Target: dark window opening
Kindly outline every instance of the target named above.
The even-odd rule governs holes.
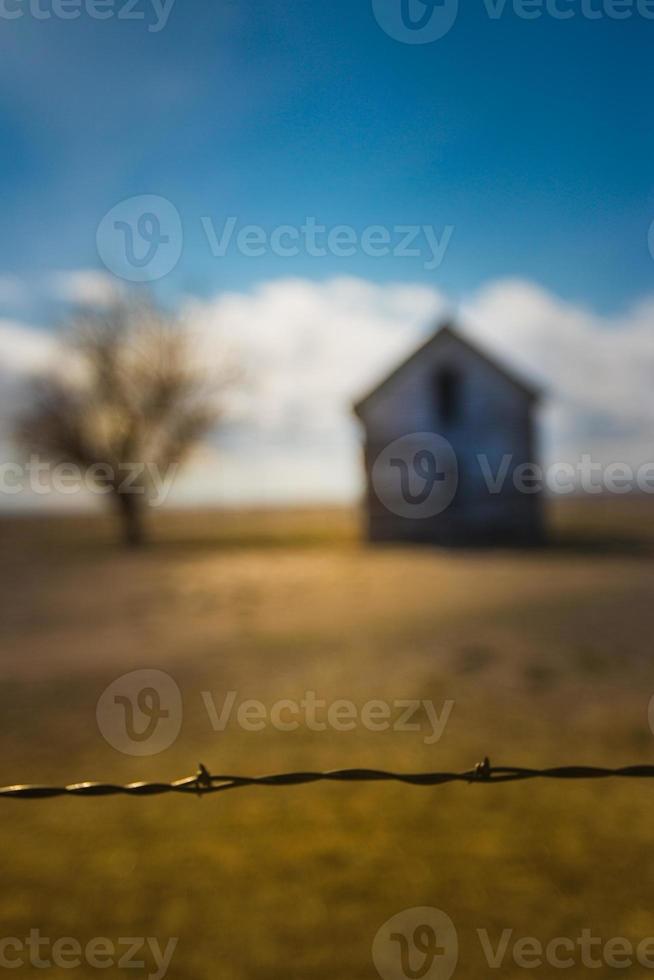
[[[453,369],[446,368],[437,372],[435,379],[435,394],[436,406],[440,422],[446,425],[456,422],[461,412],[461,375]]]

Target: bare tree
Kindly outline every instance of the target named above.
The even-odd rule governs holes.
[[[74,464],[109,496],[122,523],[125,543],[137,547],[145,542],[145,510],[152,496],[152,473],[163,474],[183,462],[199,439],[216,423],[220,415],[219,397],[232,374],[226,369],[208,374],[197,363],[191,337],[181,323],[146,300],[132,298],[118,300],[107,309],[78,313],[63,342],[64,368],[36,380],[31,405],[16,421],[15,436],[21,448],[47,457],[51,462]]]

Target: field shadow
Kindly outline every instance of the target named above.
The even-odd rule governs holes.
[[[548,554],[564,554],[615,558],[616,557],[636,557],[649,558],[654,557],[654,541],[646,537],[639,538],[626,535],[610,534],[610,533],[590,535],[583,533],[567,533],[555,536],[535,550]]]
[[[11,560],[51,559],[55,561],[111,554],[171,557],[256,550],[274,553],[286,549],[354,549],[376,552],[397,550],[446,554],[501,553],[549,558],[558,556],[608,558],[620,557],[649,559],[654,557],[654,510],[650,501],[628,500],[604,502],[572,501],[558,502],[549,506],[545,539],[536,543],[513,543],[499,539],[447,545],[416,542],[382,542],[373,544],[367,541],[360,512],[353,508],[321,507],[260,510],[237,510],[169,511],[151,515],[148,542],[142,549],[126,549],[120,538],[120,528],[106,515],[5,515],[0,518],[0,533],[6,557]]]

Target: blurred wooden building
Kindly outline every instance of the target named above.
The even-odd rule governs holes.
[[[506,544],[539,542],[543,536],[543,496],[533,466],[536,462],[535,416],[540,394],[535,387],[479,349],[450,324],[446,324],[354,407],[365,433],[364,454],[366,481],[365,503],[367,531],[370,541],[407,541],[450,545],[491,543]]]

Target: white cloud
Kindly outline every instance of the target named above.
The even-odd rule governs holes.
[[[418,341],[445,310],[445,298],[431,288],[398,284],[378,286],[359,279],[337,278],[320,284],[295,278],[263,283],[250,293],[226,293],[205,302],[190,300],[184,313],[199,336],[202,361],[218,361],[227,345],[246,370],[247,382],[232,406],[240,424],[220,439],[232,499],[241,491],[244,499],[291,500],[351,498],[358,492],[358,429],[351,412],[352,401],[385,374]],[[191,472],[183,485],[202,477]],[[213,488],[220,482],[217,476],[210,484]]]
[[[17,321],[0,319],[0,371],[8,375],[20,375],[28,373],[35,373],[46,369],[51,362],[55,349],[55,341],[51,334],[25,325]]]
[[[203,358],[219,357],[225,344],[235,351],[251,377],[245,407],[260,428],[281,439],[292,430],[297,434],[324,429],[327,436],[333,435],[335,425],[343,418],[343,406],[391,367],[444,309],[444,299],[435,291],[424,287],[376,286],[361,280],[340,278],[319,284],[293,278],[263,284],[250,294],[227,293],[207,302],[192,302],[184,313],[203,341]]]
[[[413,350],[449,308],[445,295],[430,287],[396,284],[382,286],[356,279],[335,279],[322,283],[288,279],[262,284],[250,294],[224,294],[206,302],[190,302],[188,312],[207,345],[203,358],[219,357],[220,344],[226,339],[238,350],[253,376],[250,391],[239,402],[246,432],[228,444],[231,487],[253,495],[298,498],[329,496],[353,496],[361,486],[359,433],[351,414],[351,402]],[[588,451],[599,461],[624,460],[635,464],[654,457],[651,435],[654,424],[654,298],[642,302],[618,317],[605,317],[559,298],[533,283],[509,279],[489,283],[464,300],[460,323],[473,339],[538,383],[545,390],[541,416],[545,462],[574,459]]]
[[[226,292],[208,300],[187,297],[183,310],[197,336],[197,350],[205,365],[219,364],[226,346],[236,351],[248,381],[232,400],[232,420],[180,478],[172,499],[179,501],[254,501],[352,499],[361,488],[360,435],[350,404],[415,348],[450,308],[445,296],[431,287],[402,284],[377,285],[360,279],[339,278],[320,283],[287,278],[261,284],[248,293]],[[638,304],[620,316],[606,317],[562,300],[529,281],[505,280],[486,284],[462,303],[461,316],[465,329],[487,349],[539,381],[546,390],[542,416],[547,462],[589,452],[599,460],[623,460],[636,464],[654,456],[651,435],[654,425],[654,297]],[[48,334],[0,320],[0,369],[17,373],[38,369],[52,353]]]
[[[548,455],[553,459],[569,459],[582,452],[592,452],[600,459],[637,462],[654,457],[652,434],[654,423],[654,399],[651,394],[654,375],[654,297],[641,301],[620,316],[602,317],[583,307],[564,301],[532,283],[519,280],[506,280],[488,284],[464,304],[463,316],[470,332],[490,349],[539,381],[544,389],[543,417]]]
[[[120,284],[109,274],[101,271],[90,269],[78,269],[80,270],[62,271],[51,274],[49,282],[52,293],[58,299],[74,305],[98,307],[110,304],[122,291]]]

